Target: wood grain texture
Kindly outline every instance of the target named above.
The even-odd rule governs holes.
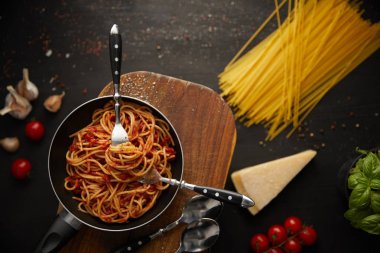
[[[212,90],[204,86],[186,81],[150,72],[133,72],[121,76],[120,90],[122,95],[126,95],[138,98],[151,104],[165,114],[176,130],[182,143],[184,155],[184,180],[189,183],[224,188],[236,141],[236,133],[235,122],[230,109],[219,95]],[[90,252],[108,252],[112,249],[128,241],[156,231],[178,218],[186,201],[192,197],[195,193],[181,189],[170,207],[156,220],[148,226],[133,232],[104,232],[86,227],[82,228],[70,242],[60,252],[79,252],[83,253]],[[151,242],[137,252],[174,252],[179,246],[181,233],[185,226],[181,225]],[[109,82],[98,96],[113,95],[113,85]]]

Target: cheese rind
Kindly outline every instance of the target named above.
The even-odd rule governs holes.
[[[264,208],[271,200],[275,198],[296,175],[313,159],[317,152],[313,150],[307,150],[296,154],[250,167],[242,169],[232,173],[231,177],[237,191],[242,194],[248,196],[254,200],[255,205],[248,210],[254,215]]]

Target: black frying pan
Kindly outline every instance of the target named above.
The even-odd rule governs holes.
[[[72,142],[69,136],[73,133],[83,128],[91,122],[92,113],[97,109],[102,107],[112,99],[112,95],[91,100],[79,106],[66,117],[57,129],[50,146],[48,161],[48,168],[51,184],[58,199],[64,208],[64,210],[56,219],[34,252],[55,252],[64,245],[79,228],[83,224],[100,230],[109,231],[125,231],[137,229],[153,221],[163,213],[168,207],[175,197],[178,191],[179,187],[171,186],[162,192],[153,208],[146,213],[141,217],[123,224],[106,223],[97,218],[77,210],[78,201],[72,199],[73,196],[71,192],[65,190],[64,185],[64,178],[67,176],[66,171],[66,161],[65,156],[68,149]],[[172,177],[178,179],[182,180],[183,168],[183,152],[179,138],[172,125],[162,113],[151,105],[147,103],[132,97],[122,96],[123,101],[131,102],[151,108],[155,116],[164,120],[169,123],[171,130],[171,134],[175,143],[176,158],[172,163]]]

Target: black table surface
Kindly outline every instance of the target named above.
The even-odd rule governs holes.
[[[15,154],[0,150],[0,191],[1,195],[0,214],[0,252],[31,252],[48,228],[56,213],[58,202],[53,193],[48,179],[47,160],[50,141],[58,125],[69,112],[82,103],[97,96],[103,86],[111,80],[108,50],[108,33],[113,23],[119,24],[123,38],[123,73],[140,70],[152,71],[202,84],[220,93],[217,76],[242,45],[274,9],[273,1],[255,0],[186,1],[167,0],[126,1],[81,0],[77,1],[2,1],[0,11],[0,46],[1,50],[0,67],[0,104],[3,105],[7,85],[14,85],[21,79],[23,66],[29,68],[30,78],[40,88],[40,96],[33,104],[33,110],[26,120],[17,120],[7,115],[0,118],[0,138],[7,136],[19,136],[22,146]],[[261,144],[267,133],[262,126],[246,127],[237,121],[237,142],[229,173],[242,168],[295,153],[310,148],[318,151],[317,156],[269,205],[254,217],[246,210],[226,205],[220,218],[221,235],[211,252],[251,252],[249,241],[253,234],[266,231],[269,226],[282,222],[289,215],[299,216],[305,223],[313,224],[318,233],[318,243],[312,247],[304,248],[303,252],[378,252],[379,237],[370,235],[353,228],[343,216],[348,204],[338,190],[337,174],[342,164],[353,155],[356,147],[367,149],[379,146],[380,112],[380,53],[379,50],[353,71],[328,93],[305,121],[303,136],[296,134],[287,139],[284,133],[271,142]],[[33,166],[30,179],[25,182],[16,181],[10,174],[12,160],[23,156],[30,160]],[[47,133],[39,143],[31,142],[24,137],[24,126],[32,117],[45,123]],[[45,97],[62,92],[63,89],[66,93],[61,110],[55,114],[47,112],[42,105]],[[364,2],[370,18],[377,20],[380,12],[375,0]],[[259,40],[265,38],[276,26],[274,22],[259,36]],[[229,176],[225,187],[233,191],[234,187]]]

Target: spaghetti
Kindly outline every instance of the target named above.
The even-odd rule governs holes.
[[[357,1],[339,0],[285,0],[281,1],[275,0],[275,9],[269,17],[253,35],[225,68],[219,76],[219,82],[222,92],[222,96],[226,97],[227,103],[235,109],[235,116],[249,126],[256,124],[262,124],[269,129],[267,140],[271,140],[289,126],[294,125],[287,137],[296,129],[329,90],[380,47],[380,23],[373,24],[361,18],[362,12]],[[278,29],[245,54],[243,53],[258,34],[269,22],[275,16],[277,17]],[[287,3],[287,18],[281,23],[280,9]]]
[[[77,200],[79,210],[100,218],[103,222],[114,223],[123,223],[133,218],[137,218],[141,216],[153,207],[161,192],[169,186],[160,182],[156,184],[144,184],[137,181],[143,176],[154,168],[163,176],[171,178],[171,166],[170,161],[175,158],[174,141],[169,132],[170,128],[168,123],[154,116],[148,107],[135,104],[122,102],[120,112],[120,119],[129,136],[129,142],[112,147],[110,139],[115,117],[113,101],[109,101],[102,109],[97,109],[92,116],[92,123],[70,136],[73,140],[66,154],[67,163],[66,167],[67,175],[64,185],[67,190],[74,193],[73,199]]]

